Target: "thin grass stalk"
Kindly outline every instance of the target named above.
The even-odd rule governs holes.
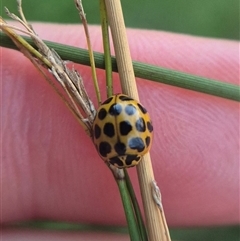
[[[127,187],[126,182],[123,178],[123,180],[117,180],[118,187],[120,192],[123,205],[127,222],[129,233],[131,240],[132,241],[146,241],[142,239],[140,230],[139,229],[138,223],[136,222],[135,215],[132,205],[130,196]]]
[[[124,210],[126,206],[127,207],[132,209],[131,212],[125,210],[126,219],[130,221],[127,223],[130,224],[129,229],[130,233],[132,232],[131,229],[132,225],[138,226],[139,233],[142,241],[148,241],[146,231],[137,201],[129,176],[126,169],[124,169],[123,179],[120,180],[116,178],[115,179],[119,188],[120,194],[123,200],[127,196],[123,193],[130,193],[130,200],[128,196],[127,199],[123,201]],[[109,37],[108,24],[106,8],[105,2],[104,0],[100,0],[100,7],[101,25],[103,42],[104,50],[105,68],[106,78],[106,87],[107,97],[113,96],[112,70],[112,65],[111,61],[112,61],[110,50],[110,42]],[[134,221],[132,217],[133,212],[134,214]],[[130,222],[134,222],[134,224],[129,223]],[[124,182],[124,186],[123,183],[118,182]],[[127,216],[130,215],[130,217]]]
[[[141,212],[136,196],[131,182],[130,178],[126,169],[124,171],[125,177],[127,188],[129,192],[134,209],[135,213],[139,228],[141,235],[143,240],[148,240],[147,233]]]
[[[98,232],[113,233],[127,234],[128,232],[127,227],[123,226],[121,227],[114,225],[106,225],[88,224],[72,222],[67,222],[43,220],[36,220],[34,221],[25,221],[15,222],[7,225],[8,228],[19,229],[17,228],[24,229],[35,229],[33,230],[39,229],[53,231],[59,230],[60,231],[73,231],[80,232],[78,231],[89,232]]]
[[[110,26],[113,39],[114,47],[116,55],[117,64],[122,87],[122,91],[132,97],[138,100],[138,95],[132,63],[126,33],[125,27],[120,0],[110,1],[112,0],[105,0],[108,16]],[[142,160],[137,167],[139,181],[143,202],[145,213],[149,238],[152,241],[169,240],[164,229],[163,225],[164,221],[163,221],[158,209],[152,198],[151,189],[151,184],[154,180],[154,177],[152,169],[150,156],[148,152],[148,154],[144,156]]]
[[[84,11],[81,0],[74,0],[75,2],[76,8],[78,9],[79,13],[79,15],[83,24],[84,29],[87,43],[88,46],[88,50],[91,67],[92,75],[94,86],[95,91],[99,105],[101,102],[101,96],[98,83],[96,71],[94,55],[93,54],[92,44],[91,43],[89,30],[85,12]]]
[[[160,67],[139,62],[133,61],[134,72],[136,77],[170,85],[191,90],[235,101],[240,101],[240,90],[239,85],[232,84],[220,81],[189,74]],[[85,65],[90,66],[89,54],[87,50],[66,45],[56,43],[49,41],[44,41],[45,44],[51,48],[55,49],[61,57],[63,59],[67,59],[76,63]],[[8,36],[1,32],[0,33],[0,46],[18,50],[18,49]],[[104,55],[102,53],[94,52],[95,63],[97,68],[105,69],[104,59]],[[115,57],[112,57],[112,69],[114,72],[118,72],[117,64]],[[22,36],[30,45],[35,46],[33,42],[29,37]]]
[[[109,0],[105,0],[110,27],[116,56],[118,70],[121,82],[122,92],[128,95],[137,100],[139,100],[137,89],[137,85],[136,85],[134,72],[133,70],[131,57],[127,39],[124,21],[122,14],[121,5],[120,0],[113,1]]]
[[[160,67],[139,62],[133,61],[134,72],[137,77],[150,80],[161,83],[196,91],[236,101],[240,101],[240,90],[238,85],[228,83],[216,80],[206,78],[189,74]],[[63,59],[68,59],[71,61],[85,65],[90,65],[88,51],[86,50],[73,47],[66,45],[59,44],[48,41],[44,41],[50,48],[54,48],[59,54]],[[6,47],[13,49],[18,49],[14,44],[5,34],[0,32],[1,46]],[[104,61],[104,55],[100,53],[95,52],[94,55],[96,62],[96,67],[104,69],[105,68]],[[116,58],[112,57],[112,66],[113,71],[117,72]],[[28,43],[34,46],[33,41],[27,37],[23,37]]]
[[[104,0],[100,0],[100,13],[101,23],[102,35],[104,51],[105,68],[106,80],[106,87],[107,97],[109,97],[113,95],[113,91],[112,74],[112,61],[110,48],[110,44],[108,27],[108,23],[106,9],[105,1]]]
[[[14,49],[20,50],[18,49],[23,49],[23,45],[25,49],[28,49],[29,53],[38,59],[40,59],[44,64],[50,68],[51,66],[51,65],[50,61],[46,58],[38,51],[28,42],[23,37],[23,36],[16,34],[16,32],[10,28],[8,27],[3,27],[6,33],[4,35],[8,37],[11,42],[14,46]],[[2,41],[4,38],[3,34],[1,31],[0,33],[1,34],[0,36],[1,42],[0,42],[2,45]],[[5,22],[0,16],[0,24],[5,24]],[[29,37],[28,39],[30,39]],[[32,42],[33,44],[33,41]]]

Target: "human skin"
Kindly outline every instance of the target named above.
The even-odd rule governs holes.
[[[2,96],[1,113],[2,117],[1,198],[1,223],[6,224],[17,221],[45,219],[105,225],[126,225],[125,218],[117,187],[110,172],[98,155],[90,139],[57,95],[31,63],[19,52],[1,47],[1,80]],[[239,106],[237,102],[141,79],[136,79],[141,102],[149,110],[154,126],[154,141],[151,151],[151,157],[156,180],[161,190],[164,209],[169,226],[198,226],[239,224]],[[133,60],[139,61],[188,73],[235,84],[239,82],[238,42],[205,38],[155,31],[128,29],[128,39]],[[41,38],[78,47],[87,48],[82,26],[77,25],[59,25],[34,23],[33,27]],[[90,67],[73,64],[82,76],[90,97],[96,102],[92,81]],[[99,26],[90,26],[90,32],[94,50],[102,53],[101,32]],[[104,85],[104,71],[99,69],[97,73],[100,84],[101,93],[105,93]],[[130,174],[137,189],[137,194],[140,199],[135,168],[130,168]],[[114,74],[115,92],[120,92],[120,88],[118,75]]]

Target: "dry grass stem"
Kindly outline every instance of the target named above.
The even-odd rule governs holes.
[[[87,22],[86,15],[84,11],[83,5],[81,0],[74,0],[75,2],[76,7],[79,12],[79,15],[83,24],[84,29],[87,42],[89,53],[91,67],[93,80],[95,92],[96,92],[97,99],[99,104],[101,104],[101,97],[99,88],[97,78],[95,63],[92,46],[91,44],[90,35]]]
[[[132,97],[138,100],[138,95],[136,83],[127,39],[125,27],[120,0],[105,0],[108,16],[110,26],[113,39],[114,47],[116,55],[117,64],[121,82],[123,93],[127,94]],[[154,176],[150,157],[149,153],[144,156],[142,160],[137,167],[139,182],[143,201],[148,233],[150,241],[169,241],[170,238],[165,218],[165,216],[161,214],[163,210],[160,212],[159,206],[155,202],[152,195],[152,184],[154,180]]]
[[[86,15],[84,11],[83,5],[81,0],[74,0],[76,7],[79,13],[80,18],[83,24],[84,29],[88,47],[89,53],[90,63],[92,71],[93,80],[94,84],[94,89],[95,89],[98,102],[99,106],[101,103],[101,97],[97,79],[95,64],[95,62],[92,47],[90,39],[90,35],[87,22]],[[124,174],[123,170],[119,169],[114,166],[113,166],[108,163],[106,163],[107,165],[110,169],[114,176],[116,180],[120,180],[124,178]]]
[[[21,5],[21,1],[19,0],[18,3],[18,8],[20,13],[21,19],[13,13],[10,13],[8,9],[6,9],[6,13],[13,19],[19,22],[23,25],[25,29],[22,29],[8,25],[4,20],[0,18],[0,29],[6,33],[13,41],[20,50],[37,68],[44,76],[68,107],[75,116],[86,132],[90,137],[92,132],[92,123],[96,113],[94,106],[89,97],[86,91],[81,77],[75,69],[69,69],[66,64],[67,62],[62,60],[59,56],[53,49],[49,49],[46,45],[35,33],[31,25],[27,23],[23,13]],[[13,29],[15,29],[21,32],[29,35],[33,40],[38,49],[38,50],[35,49],[16,33]],[[50,71],[57,81],[56,85],[51,78],[50,78],[43,72],[42,67],[46,68]],[[68,99],[59,89],[58,84],[59,84],[67,95]]]
[[[138,94],[135,78],[134,71],[133,72],[132,62],[129,49],[128,42],[126,35],[125,26],[123,16],[121,10],[121,4],[119,0],[115,1],[106,0],[106,6],[108,17],[109,22],[112,35],[117,63],[123,93],[127,94],[133,98],[137,100],[139,99]]]

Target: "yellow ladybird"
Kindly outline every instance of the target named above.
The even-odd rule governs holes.
[[[148,112],[139,102],[124,94],[118,94],[113,96],[112,96],[102,103],[98,110],[93,123],[93,141],[99,154],[103,160],[119,168],[131,167],[137,165],[141,159],[143,155],[147,153],[151,147],[153,128]]]

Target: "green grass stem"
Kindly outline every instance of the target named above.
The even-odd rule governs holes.
[[[174,86],[196,91],[236,101],[240,101],[240,89],[238,85],[236,85],[216,80],[201,77],[159,67],[134,61],[133,64],[136,77]],[[87,50],[74,47],[66,45],[59,44],[48,41],[44,41],[50,48],[54,48],[56,52],[60,55],[62,59],[73,61],[73,62],[89,66],[90,64],[88,51]],[[0,45],[7,48],[17,49],[13,42],[4,34],[0,32]],[[94,55],[96,66],[98,68],[104,69],[105,67],[104,55],[100,53],[95,52]],[[117,68],[116,59],[112,56],[112,69],[117,72]],[[30,44],[34,46],[33,42],[29,37],[24,37]]]
[[[148,239],[147,233],[141,212],[136,196],[130,178],[126,169],[124,169],[125,178],[126,182],[127,188],[129,192],[133,206],[135,213],[139,228],[140,232],[141,232],[141,236],[144,241],[147,241]]]
[[[110,45],[109,32],[107,16],[105,1],[106,0],[100,0],[100,13],[101,23],[102,35],[104,51],[104,57],[106,80],[106,87],[107,97],[109,97],[113,95],[112,73],[112,63]]]
[[[140,232],[137,221],[135,218],[135,214],[133,209],[130,196],[127,187],[126,182],[123,178],[122,180],[117,180],[117,184],[119,189],[123,205],[128,226],[129,233],[131,240],[132,241],[142,241],[141,233]]]

